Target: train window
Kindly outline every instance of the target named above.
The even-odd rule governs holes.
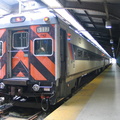
[[[34,54],[40,56],[48,56],[52,55],[52,39],[35,39],[34,42]]]
[[[78,48],[77,53],[78,57],[82,57],[82,50],[79,50]]]
[[[3,42],[1,40],[0,42],[0,56],[2,56],[2,48],[3,44],[2,46]]]
[[[26,32],[17,32],[13,34],[13,47],[17,49],[22,49],[28,47],[28,33]]]
[[[88,52],[86,51],[84,51],[84,59],[87,60],[88,60],[89,56],[88,57]]]
[[[80,48],[78,48],[74,51],[76,51],[75,58],[77,60],[82,60],[83,58],[83,50]]]

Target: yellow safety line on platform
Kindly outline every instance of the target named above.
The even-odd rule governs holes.
[[[75,120],[80,112],[84,107],[94,92],[98,86],[102,81],[106,74],[109,70],[111,66],[109,66],[106,70],[97,77],[87,85],[83,88],[76,94],[70,99],[61,106],[54,111],[43,120]]]

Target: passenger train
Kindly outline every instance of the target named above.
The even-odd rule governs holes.
[[[25,105],[29,107],[39,107],[46,111],[49,105],[55,105],[59,101],[67,96],[71,94],[72,90],[79,84],[82,76],[89,73],[93,71],[101,70],[110,64],[110,56],[106,54],[102,51],[90,41],[81,34],[76,33],[71,26],[70,26],[63,20],[57,16],[52,12],[49,11],[45,12],[42,8],[41,10],[34,12],[29,13],[25,12],[19,14],[7,15],[0,19],[0,96],[5,98],[5,102],[12,102],[16,105],[24,106]],[[34,98],[36,102],[31,102]]]

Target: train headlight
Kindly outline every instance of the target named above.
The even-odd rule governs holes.
[[[5,85],[2,81],[0,84],[0,89],[4,89],[5,87]]]
[[[49,20],[49,17],[45,17],[44,20],[46,22],[50,21]]]
[[[34,91],[39,91],[40,87],[38,84],[34,84],[32,88]]]

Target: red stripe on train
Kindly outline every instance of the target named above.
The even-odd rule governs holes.
[[[6,71],[6,65],[4,63],[4,65],[0,70],[0,79],[3,79],[5,75]]]
[[[47,69],[47,71],[48,69],[50,73],[54,76],[55,76],[55,65],[48,57],[44,56],[40,57],[41,56],[36,56],[36,57]]]
[[[24,57],[24,53],[21,49],[20,51],[18,51],[16,55],[12,58],[12,69],[16,68],[14,67],[21,61],[28,69],[28,57]]]
[[[6,30],[7,29],[0,29],[0,39],[2,37]]]
[[[31,76],[36,80],[48,80],[34,67],[31,63],[30,66],[30,70],[31,68],[30,72]]]

